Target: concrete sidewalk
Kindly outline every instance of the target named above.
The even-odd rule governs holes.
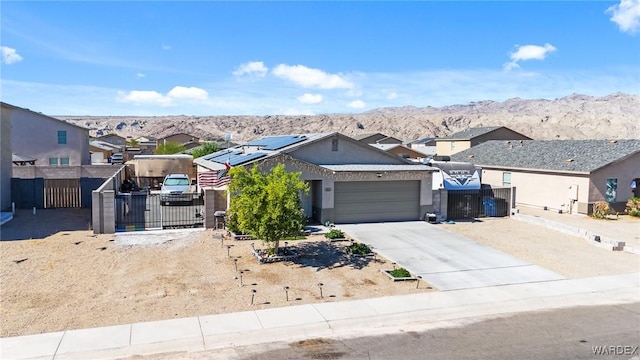
[[[495,316],[521,312],[582,306],[638,302],[640,298],[640,273],[510,285],[338,302],[331,302],[243,312],[113,326],[98,328],[66,331],[0,339],[0,359],[109,359],[180,351],[195,352],[246,345],[299,340],[318,337],[340,337],[360,336],[403,326],[428,326],[439,322]]]

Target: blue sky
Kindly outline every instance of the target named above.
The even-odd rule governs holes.
[[[232,115],[358,113],[377,108],[401,106],[442,106],[484,100],[503,101],[513,97],[554,99],[576,93],[601,96],[616,92],[640,94],[640,0],[613,1],[367,2],[270,2],[175,2],[165,1],[109,2],[1,1],[1,101],[52,115]]]

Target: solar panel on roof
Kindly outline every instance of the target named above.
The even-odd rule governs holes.
[[[266,153],[259,152],[255,152],[255,153],[248,154],[246,155],[238,156],[230,160],[230,165],[233,166],[243,164],[252,160],[253,160],[266,156]]]
[[[297,136],[287,135],[285,136],[274,136],[266,137],[249,142],[247,145],[252,146],[258,146],[265,150],[277,150],[290,145],[306,140],[306,136]]]

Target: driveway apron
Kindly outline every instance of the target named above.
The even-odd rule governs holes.
[[[566,278],[558,274],[476,242],[460,235],[445,230],[439,225],[416,221],[414,222],[399,222],[356,224],[342,224],[338,227],[356,240],[372,247],[376,252],[408,270],[415,275],[420,275],[426,282],[443,291],[492,286],[557,280]]]

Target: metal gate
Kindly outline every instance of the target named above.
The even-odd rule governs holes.
[[[81,190],[80,179],[44,179],[44,208],[81,208]]]
[[[116,231],[133,231],[159,229],[192,228],[204,226],[204,203],[201,194],[191,194],[186,198],[184,194],[178,199],[168,199],[157,193],[137,192],[129,193],[118,193],[115,198]]]
[[[509,215],[511,194],[511,188],[485,188],[477,190],[449,190],[447,202],[447,219],[470,219],[484,217],[504,217]]]

